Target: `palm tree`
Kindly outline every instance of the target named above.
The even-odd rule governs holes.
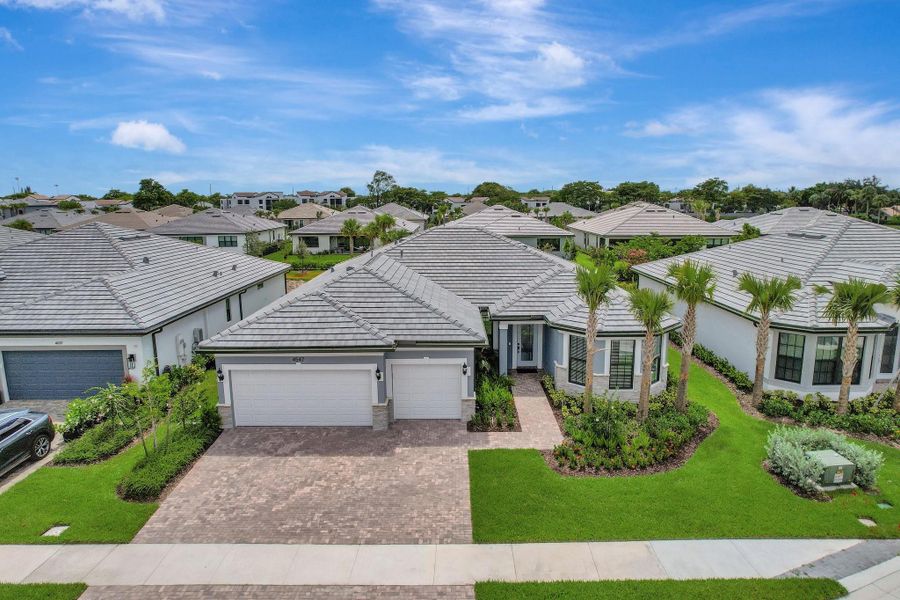
[[[667,274],[675,280],[672,290],[676,298],[685,303],[686,309],[683,317],[682,340],[682,347],[683,351],[676,398],[676,406],[681,412],[686,409],[686,396],[693,348],[696,335],[696,309],[698,303],[712,300],[715,287],[715,273],[708,264],[701,264],[688,259],[679,264],[675,263],[671,264]]]
[[[377,240],[382,244],[388,243],[390,240],[389,232],[393,229],[396,223],[394,217],[388,214],[378,214],[365,228],[364,235],[373,240]]]
[[[341,228],[341,234],[349,239],[349,246],[351,256],[354,252],[354,244],[355,238],[362,235],[362,228],[359,222],[354,218],[348,218],[343,224]]]
[[[654,344],[654,337],[660,334],[661,324],[667,313],[671,311],[674,303],[672,297],[665,291],[655,291],[648,288],[640,288],[629,291],[631,311],[645,329],[645,334],[642,351],[642,371],[641,384],[638,408],[638,420],[643,421],[648,417]]]
[[[588,308],[588,313],[586,325],[586,340],[585,385],[583,404],[584,413],[591,413],[593,406],[592,402],[593,386],[593,365],[598,324],[598,310],[607,300],[609,294],[617,285],[617,280],[613,271],[607,264],[587,268],[579,265],[576,271],[577,292]]]
[[[830,293],[831,296],[822,313],[835,324],[847,322],[847,334],[842,353],[842,376],[837,408],[838,414],[845,414],[848,407],[850,387],[858,358],[857,353],[857,343],[859,322],[876,318],[876,305],[892,302],[892,297],[885,285],[851,277],[847,282],[832,282],[830,286],[816,286],[816,292],[820,294]]]
[[[763,376],[771,322],[771,312],[776,311],[786,311],[792,308],[796,300],[795,292],[803,286],[800,279],[792,275],[785,279],[775,278],[759,278],[748,272],[740,275],[738,289],[752,297],[746,309],[748,312],[759,311],[760,317],[757,326],[756,353],[756,363],[754,383],[752,394],[752,402],[754,406],[758,406],[762,398],[763,386]]]

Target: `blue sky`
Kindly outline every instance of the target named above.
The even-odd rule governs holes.
[[[732,185],[751,183],[779,187],[878,174],[892,186],[900,185],[900,49],[896,39],[900,1],[790,0],[766,2],[478,0],[261,1],[223,0],[0,0],[0,194],[12,191],[15,176],[38,191],[100,193],[112,187],[133,190],[141,177],[155,177],[171,188],[218,191],[354,187],[360,190],[376,168],[393,173],[400,184],[464,193],[482,180],[496,180],[522,189],[558,187],[571,180],[591,179],[610,186],[624,180],[653,180],[672,190],[711,176],[725,177]]]

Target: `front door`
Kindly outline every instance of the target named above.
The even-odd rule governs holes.
[[[516,338],[516,367],[535,367],[537,364],[536,355],[535,324],[521,324],[516,326],[517,335]]]

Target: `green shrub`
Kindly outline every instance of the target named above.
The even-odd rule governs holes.
[[[853,483],[867,489],[874,487],[878,470],[883,466],[884,459],[881,453],[849,442],[844,436],[825,429],[795,428],[780,426],[769,433],[766,445],[766,452],[770,469],[781,476],[792,485],[807,492],[814,490],[823,470],[822,465],[815,460],[806,456],[807,451],[831,449],[850,461],[855,465]]]
[[[558,465],[577,470],[609,470],[645,468],[662,462],[672,457],[697,434],[700,428],[708,422],[709,413],[703,406],[689,403],[687,412],[681,413],[674,406],[674,391],[667,390],[651,399],[649,417],[642,423],[636,419],[637,408],[635,403],[619,401],[603,396],[593,398],[593,412],[589,414],[581,412],[580,398],[553,391],[551,401],[565,410],[564,429],[567,439],[553,450]]]
[[[57,429],[63,434],[63,438],[68,441],[79,437],[90,428],[106,419],[114,416],[123,403],[135,397],[138,393],[136,383],[125,383],[121,385],[110,384],[102,388],[95,388],[92,395],[82,398],[76,398],[68,404],[63,422],[57,425]]]
[[[474,430],[509,429],[514,428],[516,421],[516,413],[511,386],[511,378],[504,376],[499,376],[491,378],[483,378],[480,383],[476,397],[476,410],[470,422]]]
[[[761,413],[771,417],[789,417],[798,422],[813,426],[823,426],[855,433],[871,434],[900,440],[900,415],[892,409],[893,394],[891,390],[873,394],[850,401],[847,415],[838,415],[836,411],[836,402],[819,393],[809,394],[801,399],[795,392],[779,391],[765,392],[760,408]]]
[[[130,443],[136,437],[136,431],[132,428],[123,427],[113,420],[107,420],[87,430],[81,437],[66,444],[55,457],[54,464],[61,465],[81,464],[95,462],[116,454]]]
[[[216,434],[211,431],[197,429],[195,430],[179,430],[173,434],[169,442],[161,445],[147,456],[138,461],[132,471],[123,478],[119,486],[119,493],[125,499],[137,501],[151,501],[157,499],[168,484],[199,456],[215,439]]]

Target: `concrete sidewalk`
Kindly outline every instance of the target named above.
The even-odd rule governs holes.
[[[675,540],[671,541],[523,544],[445,545],[325,545],[171,544],[0,546],[0,582],[82,582],[96,586],[140,585],[466,585],[485,580],[527,581],[626,579],[675,579],[773,577],[857,544],[859,540]]]

